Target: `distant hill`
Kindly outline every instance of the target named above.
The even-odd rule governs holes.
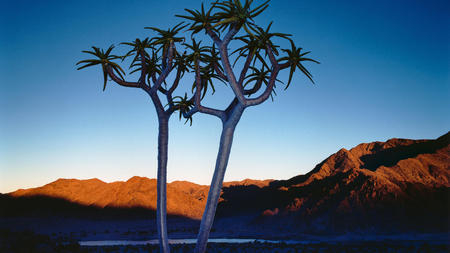
[[[156,180],[135,176],[124,182],[120,182],[106,183],[98,179],[81,180],[73,179],[59,179],[41,187],[15,191],[9,194],[11,197],[29,197],[38,196],[55,198],[86,206],[101,208],[143,208],[152,210],[156,210]],[[178,181],[168,184],[167,189],[168,198],[167,202],[169,214],[183,216],[191,218],[201,218],[209,187],[195,184],[183,181]]]
[[[343,149],[325,159],[310,172],[287,180],[249,180],[224,183],[218,210],[218,217],[246,217],[244,222],[257,226],[272,226],[276,224],[310,231],[335,230],[373,229],[380,228],[391,230],[416,229],[448,229],[450,173],[450,133],[435,140],[423,140],[391,139],[385,142],[363,143],[349,150]],[[142,177],[134,177],[125,182],[106,183],[96,179],[85,180],[61,179],[41,187],[15,191],[0,198],[3,213],[14,214],[13,208],[27,208],[24,198],[43,197],[64,200],[74,204],[100,209],[117,208],[139,208],[154,211],[156,207],[156,180]],[[168,213],[193,219],[200,219],[204,208],[209,187],[184,181],[176,181],[167,185]],[[20,207],[14,206],[14,200],[22,199]],[[29,213],[38,207],[34,204],[28,206]],[[6,200],[9,205],[2,205]]]

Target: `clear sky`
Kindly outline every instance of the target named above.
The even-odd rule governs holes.
[[[383,141],[393,137],[410,138],[436,138],[450,130],[449,39],[449,1],[382,0],[378,1],[274,0],[258,21],[263,27],[273,20],[273,31],[292,33],[295,43],[312,52],[311,57],[320,61],[320,65],[308,65],[317,84],[312,86],[302,75],[297,75],[288,90],[279,89],[276,99],[246,110],[237,128],[225,180],[258,179],[285,179],[307,172],[328,156],[343,147],[348,149],[362,142]],[[8,0],[0,2],[0,193],[43,185],[59,178],[98,178],[108,182],[127,179],[135,175],[156,178],[156,151],[157,127],[155,111],[149,97],[141,90],[120,87],[111,83],[103,93],[100,67],[77,71],[75,63],[87,57],[80,52],[93,45],[103,47],[152,35],[143,27],[156,26],[166,29],[180,21],[173,15],[184,13],[183,8],[199,8],[201,1],[192,0],[68,1],[39,1]],[[221,128],[219,120],[211,116],[197,115],[191,128],[173,117],[171,121],[168,176],[169,180],[186,180],[209,185],[213,171]],[[226,86],[207,100],[211,104],[224,105],[231,99]],[[286,81],[286,72],[279,77]]]

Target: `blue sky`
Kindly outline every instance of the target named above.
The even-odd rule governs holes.
[[[449,80],[449,5],[447,1],[303,1],[275,0],[257,21],[262,27],[274,20],[273,30],[292,34],[295,43],[311,52],[311,57],[320,61],[321,65],[308,65],[317,85],[310,84],[304,76],[297,75],[288,90],[279,89],[276,99],[246,110],[237,128],[225,181],[258,178],[286,179],[307,172],[328,156],[343,147],[348,149],[362,142],[383,141],[393,137],[410,138],[435,138],[449,131]],[[176,0],[156,1],[7,1],[0,3],[0,193],[42,185],[58,178],[98,178],[108,182],[127,179],[135,175],[153,178],[156,174],[156,148],[157,126],[153,105],[144,91],[116,86],[111,82],[103,93],[100,68],[77,71],[74,64],[85,57],[81,52],[93,45],[103,47],[153,35],[143,27],[152,26],[167,28],[180,21],[173,15],[184,13],[183,8],[199,8],[201,1]],[[213,171],[220,133],[220,123],[216,118],[198,114],[191,128],[173,117],[171,122],[168,181],[186,180],[209,185]],[[229,89],[218,86],[218,92],[206,100],[209,105],[224,106],[231,98]],[[286,81],[287,75],[284,71],[279,78]]]

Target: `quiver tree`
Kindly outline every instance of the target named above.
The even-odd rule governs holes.
[[[83,60],[77,63],[77,65],[82,64],[78,70],[95,65],[101,65],[104,79],[103,90],[104,90],[109,79],[121,86],[141,89],[149,95],[156,111],[159,125],[158,140],[157,196],[157,227],[161,252],[170,252],[167,235],[166,216],[166,183],[168,152],[168,138],[169,128],[168,123],[171,116],[177,110],[184,111],[180,107],[187,108],[189,107],[185,104],[174,102],[173,94],[185,72],[189,70],[189,60],[187,60],[185,54],[180,54],[177,50],[177,45],[184,41],[184,37],[178,37],[177,34],[184,27],[180,24],[169,30],[162,30],[157,28],[147,27],[153,31],[158,35],[151,39],[147,38],[143,40],[137,39],[132,42],[121,43],[131,48],[124,56],[112,55],[113,46],[111,46],[105,51],[96,47],[92,47],[93,51],[82,51],[96,57],[93,59]],[[126,58],[131,58],[130,70],[130,74],[136,73],[138,76],[137,81],[125,80],[125,72],[121,66],[114,61],[120,60],[123,62]],[[175,77],[169,86],[167,84],[169,80],[168,77],[171,72],[174,72]],[[167,101],[167,105],[163,104],[161,96]]]
[[[259,105],[274,95],[279,73],[285,69],[289,69],[289,76],[285,89],[289,87],[294,73],[297,69],[313,82],[312,76],[302,63],[306,61],[319,63],[312,59],[305,57],[309,52],[303,53],[301,48],[297,48],[288,34],[270,32],[271,23],[264,30],[254,22],[254,18],[262,13],[268,6],[268,1],[252,9],[252,0],[245,0],[244,5],[238,0],[231,1],[216,1],[206,12],[203,3],[200,10],[186,10],[188,15],[176,15],[190,22],[186,32],[191,34],[189,43],[178,33],[186,27],[180,24],[169,30],[147,27],[158,34],[155,38],[141,40],[137,38],[134,42],[121,43],[132,48],[123,56],[112,55],[113,45],[105,51],[94,46],[92,51],[82,51],[95,56],[95,59],[82,60],[76,64],[83,64],[78,70],[99,64],[102,68],[105,88],[109,79],[122,86],[142,89],[150,96],[156,111],[159,125],[158,142],[157,207],[157,225],[161,251],[169,252],[166,223],[166,183],[168,148],[168,124],[170,117],[175,111],[179,111],[179,117],[183,117],[192,122],[192,116],[196,113],[204,113],[218,117],[222,123],[222,131],[214,173],[198,236],[195,252],[205,252],[210,230],[212,226],[231,149],[235,129],[246,107]],[[210,86],[214,94],[215,81],[225,82],[232,89],[234,97],[226,109],[217,109],[205,106],[201,102]],[[186,71],[194,74],[193,97],[173,95]],[[131,57],[130,73],[138,76],[136,81],[125,80],[125,70],[115,61],[122,61]],[[212,41],[212,46],[204,46],[194,39],[199,32],[204,32]],[[230,54],[228,50],[232,41],[239,45]],[[287,48],[282,48],[277,43],[284,40],[291,45]],[[237,77],[234,72],[237,62],[241,73]],[[170,73],[175,73],[175,79],[168,85]],[[181,54],[180,47],[184,47],[186,51]],[[161,97],[168,103],[164,106]]]
[[[318,62],[310,58],[304,57],[310,52],[302,52],[302,48],[297,48],[288,34],[270,32],[271,22],[266,29],[261,28],[254,22],[254,18],[262,13],[268,6],[269,0],[252,9],[252,0],[246,0],[243,5],[240,0],[227,1],[216,1],[206,12],[203,3],[200,10],[194,10],[184,9],[189,13],[185,15],[176,15],[190,22],[189,30],[193,38],[200,32],[204,32],[212,39],[214,46],[201,48],[193,39],[193,44],[190,48],[195,76],[194,96],[192,99],[182,98],[178,101],[181,106],[186,105],[187,107],[181,108],[183,115],[188,119],[197,112],[204,113],[218,117],[222,123],[222,130],[216,163],[205,209],[199,230],[195,252],[205,252],[207,242],[214,218],[231,149],[235,129],[245,109],[249,107],[261,104],[274,94],[278,75],[282,70],[289,69],[289,75],[285,89],[289,87],[294,73],[297,69],[313,82],[312,76],[302,62]],[[225,82],[233,90],[234,98],[226,109],[222,110],[207,107],[201,104],[202,98],[201,93],[212,83],[211,79],[217,79]],[[236,76],[234,70],[237,62],[241,63],[240,75]],[[291,45],[287,48],[282,48],[275,43],[284,41]],[[231,54],[229,50],[231,41],[239,45]],[[230,57],[234,57],[234,64],[231,63]],[[204,56],[208,54],[209,49],[209,57]]]

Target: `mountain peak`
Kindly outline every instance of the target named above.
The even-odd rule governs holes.
[[[261,188],[264,187],[268,186],[272,181],[275,181],[272,179],[260,180],[248,179],[249,178],[239,181],[224,182],[223,185],[223,187],[240,186],[249,186],[253,185]]]
[[[125,182],[129,183],[133,183],[140,182],[149,181],[156,180],[154,179],[150,179],[146,177],[136,176],[134,176],[130,178]]]
[[[336,153],[327,158],[314,169],[310,177],[315,179],[319,179],[350,170],[367,170],[377,172],[378,176],[390,180],[398,180],[420,182],[426,184],[431,183],[442,184],[446,185],[450,180],[449,169],[450,150],[449,143],[449,132],[435,140],[414,140],[395,138],[390,139],[385,142],[380,142],[362,143],[349,150],[341,149]],[[441,167],[444,170],[434,175],[436,169],[431,168]],[[366,172],[364,174],[371,174]]]

